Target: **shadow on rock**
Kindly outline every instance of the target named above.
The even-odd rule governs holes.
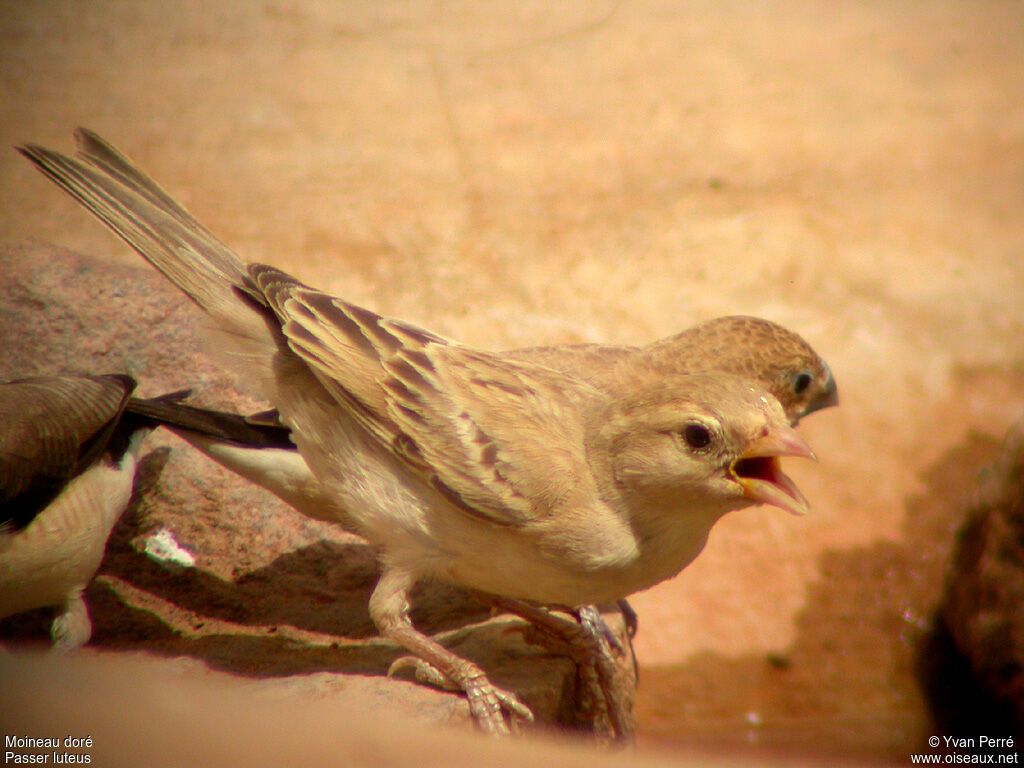
[[[1024,530],[1024,422],[1011,429],[994,462],[985,469],[964,506],[964,522],[959,529],[943,600],[936,612],[935,627],[923,649],[920,670],[935,721],[942,732],[974,744],[985,754],[977,736],[1013,737],[1018,745],[1024,741]]]
[[[905,761],[910,753],[926,751],[926,737],[938,732],[927,700],[934,683],[921,680],[922,654],[933,654],[941,638],[936,635],[934,617],[940,603],[957,532],[964,518],[964,498],[976,484],[978,472],[998,452],[999,440],[985,435],[969,434],[922,475],[925,491],[906,499],[906,532],[901,542],[885,541],[854,550],[825,552],[820,561],[820,579],[808,594],[807,607],[798,619],[798,637],[790,648],[762,656],[732,658],[706,653],[683,665],[642,670],[643,685],[638,696],[638,720],[645,725],[641,733],[655,743],[745,747],[756,746],[816,754],[843,754],[871,759]],[[956,674],[946,659],[939,666],[943,673]],[[970,709],[970,699],[965,698],[963,710]]]

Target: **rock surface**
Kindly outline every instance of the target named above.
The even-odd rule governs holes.
[[[599,751],[575,740],[533,739],[495,740],[454,729],[424,727],[423,722],[409,722],[349,699],[305,696],[282,711],[282,694],[273,687],[216,673],[194,674],[198,661],[157,661],[130,654],[107,654],[87,661],[81,655],[61,660],[0,656],[0,679],[11,685],[0,709],[0,732],[15,738],[58,738],[62,746],[57,749],[29,749],[5,743],[5,750],[23,758],[34,754],[51,758],[53,752],[96,766],[155,768],[196,765],[212,768],[278,768],[282,766],[366,768],[441,766],[448,768],[532,768],[543,765],[570,768],[774,768],[795,763],[738,754],[717,755],[702,749],[668,755]],[[802,759],[796,763],[804,768],[833,767],[836,761]],[[63,743],[67,736],[81,741],[67,749]]]
[[[161,430],[148,437],[133,502],[111,536],[102,568],[86,594],[95,626],[90,648],[121,652],[140,651],[163,657],[189,657],[264,686],[277,685],[285,696],[338,696],[364,709],[402,712],[424,723],[469,723],[465,698],[383,675],[402,650],[379,639],[367,613],[367,600],[379,574],[374,554],[364,541],[333,526],[305,518],[269,494],[220,468],[181,440]],[[202,314],[153,269],[99,261],[64,250],[34,245],[0,248],[0,376],[4,379],[46,374],[128,372],[137,378],[139,397],[192,387],[198,404],[250,413],[267,405],[237,393],[251,390],[201,352]],[[540,726],[593,729],[573,661],[524,644],[520,634],[508,631],[518,620],[496,616],[469,594],[431,583],[417,590],[413,622],[486,670],[494,683],[515,691],[534,712]],[[17,642],[46,639],[47,610],[0,621],[0,640]],[[194,556],[194,568],[151,557],[145,551],[167,531],[173,544]],[[631,708],[635,686],[632,658],[623,658],[619,685]],[[624,639],[624,629],[617,612],[605,617]]]
[[[948,701],[952,713],[947,728],[962,735],[973,735],[979,726],[1014,736],[1019,743],[1024,740],[1024,567],[1024,422],[1020,422],[1009,432],[999,459],[983,473],[959,535],[945,602],[941,610],[943,624],[960,656],[966,661],[967,672],[961,685],[969,690],[969,699],[960,690],[959,702]]]
[[[814,4],[756,0],[620,3],[326,3],[310,0],[176,4],[107,0],[102,3],[6,3],[0,24],[0,241],[42,240],[138,267],[138,257],[10,148],[27,140],[68,152],[74,126],[90,126],[115,143],[244,258],[272,264],[365,306],[488,349],[564,342],[646,343],[717,315],[743,313],[766,317],[798,330],[828,361],[839,381],[842,405],[806,419],[799,428],[822,461],[786,466],[815,509],[802,520],[762,507],[725,516],[699,558],[679,576],[632,599],[640,617],[639,741],[720,750],[793,750],[905,765],[934,732],[914,674],[916,644],[941,600],[963,493],[1024,411],[1024,230],[1020,225],[1024,167],[1024,17],[1018,0]]]

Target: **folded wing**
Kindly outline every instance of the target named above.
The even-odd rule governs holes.
[[[575,398],[600,394],[565,375],[537,365],[499,360],[489,353],[459,345],[407,323],[392,320],[310,288],[275,269],[253,264],[249,273],[280,319],[289,346],[314,372],[331,394],[350,409],[362,426],[382,444],[415,469],[455,506],[495,524],[518,525],[544,517],[555,507],[569,503],[576,494],[594,499],[595,489],[585,456],[583,426]]]

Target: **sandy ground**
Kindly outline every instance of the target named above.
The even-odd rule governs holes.
[[[357,302],[490,349],[565,341],[645,342],[721,313],[759,314],[799,330],[830,363],[839,383],[843,407],[811,417],[802,429],[822,461],[791,469],[816,511],[803,520],[762,508],[738,512],[718,525],[703,556],[680,577],[634,598],[641,617],[641,727],[651,740],[830,748],[904,760],[930,730],[913,671],[917,645],[938,596],[960,498],[1009,425],[1024,414],[1024,197],[1024,11],[1018,2],[838,2],[428,3],[261,3],[7,2],[0,1],[0,148],[28,140],[69,149],[71,128],[85,124],[117,143],[248,260],[271,262]],[[138,259],[12,152],[0,151],[0,239],[47,241],[118,260]]]

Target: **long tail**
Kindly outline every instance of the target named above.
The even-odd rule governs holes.
[[[296,450],[290,438],[291,431],[276,419],[276,415],[260,414],[248,417],[237,414],[196,407],[179,402],[181,396],[189,394],[185,392],[149,399],[130,398],[127,405],[126,413],[158,425],[166,426],[175,431],[183,431],[226,442],[254,448],[278,448]]]
[[[315,477],[291,439],[292,431],[282,425],[275,411],[246,416],[195,407],[179,402],[181,392],[148,400],[133,398],[128,401],[125,418],[139,420],[151,426],[165,426],[223,467],[272,492],[288,504],[309,517],[339,523],[346,531],[359,532],[359,527],[342,504]]]
[[[125,156],[94,133],[80,127],[75,133],[79,151],[75,158],[31,144],[17,149],[45,174],[95,215],[199,305],[234,331],[252,339],[270,341],[262,311],[253,305],[245,264],[156,183],[131,163]]]

